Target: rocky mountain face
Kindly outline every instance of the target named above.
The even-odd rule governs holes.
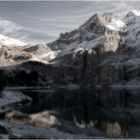
[[[47,64],[49,60],[49,59],[53,59],[55,57],[56,53],[57,52],[51,51],[51,49],[45,44],[38,44],[33,46],[29,45],[26,45],[21,47],[19,46],[14,45],[10,46],[4,45],[0,47],[0,62],[1,60],[0,66],[3,67],[15,65],[30,61],[34,61],[41,62]]]
[[[60,63],[63,65],[69,65],[80,69],[79,73],[82,80],[82,77],[87,84],[94,85],[111,85],[115,83],[120,84],[134,84],[138,83],[139,77],[139,47],[140,41],[139,43],[140,32],[139,28],[140,28],[139,24],[140,16],[138,11],[134,10],[126,15],[122,20],[115,18],[111,13],[100,16],[96,14],[76,30],[69,33],[61,34],[58,40],[48,45],[55,49],[60,49],[61,51],[53,61]],[[84,79],[83,77],[84,74]]]
[[[139,57],[140,35],[140,27],[139,23],[140,19],[140,15],[138,11],[134,10],[130,12],[121,20],[115,17],[110,13],[108,13],[101,15],[96,14],[94,15],[82,25],[77,29],[68,33],[60,34],[60,37],[55,41],[46,45],[47,44],[30,45],[26,45],[22,46],[16,45],[9,46],[5,44],[1,44],[0,51],[1,71],[6,84],[27,85],[54,85],[81,84],[93,86],[102,85],[125,84],[123,85],[132,84],[138,84],[140,76],[140,71],[139,67],[140,61]],[[33,80],[31,81],[27,80],[30,78]],[[4,80],[1,78],[2,82]]]

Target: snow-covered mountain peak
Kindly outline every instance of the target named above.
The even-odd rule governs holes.
[[[77,29],[68,33],[61,34],[59,38],[55,41],[47,45],[56,50],[61,50],[61,51],[58,56],[59,57],[64,55],[65,54],[73,53],[77,52],[76,53],[82,50],[83,51],[91,49],[93,50],[97,48],[98,48],[103,52],[111,51],[115,52],[119,46],[121,37],[120,38],[120,33],[123,32],[123,33],[126,32],[126,26],[124,22],[114,17],[113,17],[112,13],[105,13],[107,14],[100,15],[96,14],[94,15],[82,25]]]
[[[105,13],[107,14],[100,15],[96,14],[94,15],[81,26],[80,27],[81,30],[86,30],[90,32],[94,32],[96,29],[96,33],[101,33],[105,32],[105,28],[104,27],[111,22],[111,21],[113,17],[111,13]]]
[[[95,29],[92,27],[97,26],[98,26],[100,22],[100,16],[98,14],[94,14],[91,18],[86,21],[83,25],[81,25],[79,29],[82,30],[92,31],[91,32]]]
[[[125,23],[126,22],[129,22],[134,20],[138,18],[140,18],[140,11],[134,9],[128,13],[124,18]]]
[[[125,42],[126,42],[126,46],[129,47],[134,48],[138,48],[140,44],[139,39],[140,41],[140,23],[139,25],[140,21],[140,11],[134,10],[133,10],[130,12],[124,17],[123,21],[126,23],[128,32],[124,38]]]
[[[140,16],[140,11],[133,9],[131,12],[136,16]]]
[[[103,33],[107,30],[106,29],[115,31],[119,32],[117,31],[124,31],[123,29],[127,28],[126,27],[125,23],[119,19],[115,17],[114,17],[112,13],[106,13],[102,15],[94,14],[96,15],[94,15],[81,26],[80,29],[85,30],[85,29],[90,32],[94,32],[96,29],[96,33]]]
[[[133,10],[127,14],[124,18],[123,20],[129,28],[136,28],[136,26],[139,26],[140,18],[140,11],[134,10]]]
[[[23,46],[27,45],[27,44],[19,40],[5,36],[1,34],[0,35],[0,46]]]
[[[132,29],[133,30],[139,31],[137,30],[140,26],[139,27],[140,19],[140,11],[133,10],[127,14],[123,19],[123,20],[127,26],[127,29],[130,30]]]

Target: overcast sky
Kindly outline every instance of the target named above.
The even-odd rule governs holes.
[[[37,43],[46,42],[46,43],[54,40],[58,37],[61,32],[66,32],[74,29],[79,27],[82,24],[95,13],[113,12],[115,16],[119,16],[121,17],[133,9],[135,9],[140,10],[140,1],[113,1],[104,1],[100,2],[94,1],[95,2],[87,1],[55,1],[33,2],[25,1],[21,2],[16,2],[10,1],[12,2],[6,2],[0,1],[0,33],[12,37],[14,37],[28,43]]]

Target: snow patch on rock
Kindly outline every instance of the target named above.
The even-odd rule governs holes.
[[[115,31],[119,31],[126,26],[125,23],[118,19],[114,18],[113,17],[111,23],[109,23],[106,27],[111,30]]]
[[[0,46],[23,46],[27,45],[27,44],[19,40],[12,38],[10,38],[6,36],[0,34]]]

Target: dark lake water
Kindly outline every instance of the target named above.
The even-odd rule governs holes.
[[[45,110],[50,110],[55,112],[59,117],[69,121],[76,122],[81,125],[83,121],[86,125],[90,124],[89,125],[91,124],[100,129],[105,129],[108,125],[105,124],[119,124],[120,127],[124,134],[125,135],[129,135],[133,136],[138,137],[140,136],[140,89],[111,89],[107,88],[103,89],[82,89],[70,90],[62,88],[62,89],[53,90],[49,90],[45,88],[37,88],[39,89],[33,88],[27,89],[21,88],[23,89],[11,89],[12,91],[16,90],[20,91],[25,94],[30,96],[33,100],[32,104],[29,108],[25,108],[23,111],[27,113],[31,113],[38,112]]]

